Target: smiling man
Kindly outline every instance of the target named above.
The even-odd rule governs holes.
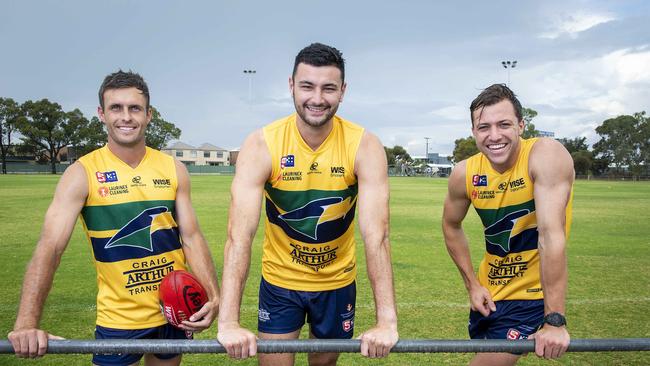
[[[535,339],[535,349],[538,356],[548,358],[559,358],[567,349],[570,337],[566,328],[565,311],[565,296],[567,284],[566,240],[570,229],[572,192],[574,174],[571,156],[559,142],[546,138],[521,139],[524,128],[521,103],[506,85],[495,84],[484,90],[470,105],[472,132],[480,153],[458,163],[450,176],[443,214],[443,230],[447,249],[460,272],[469,296],[471,308],[469,324],[469,332],[472,339]],[[467,241],[462,225],[470,204],[474,206],[484,226],[486,253],[475,276]],[[475,355],[471,365],[511,365],[517,362],[519,355],[504,353],[484,353]]]
[[[217,277],[207,244],[200,231],[190,198],[190,180],[186,168],[172,157],[147,147],[145,143],[145,131],[152,117],[147,84],[137,73],[119,71],[106,77],[100,88],[98,114],[108,133],[108,144],[82,157],[65,171],[58,184],[44,221],[41,236],[25,276],[17,319],[13,330],[8,336],[18,357],[40,357],[46,352],[48,339],[61,339],[39,328],[39,320],[58,265],[74,228],[78,215],[82,220],[89,240],[98,278],[96,339],[170,339],[191,337],[191,333],[207,329],[218,314],[219,294]],[[158,288],[163,277],[171,271],[187,269],[188,264],[208,293],[209,301],[178,329],[168,325],[160,310]],[[92,358],[95,365],[134,365],[140,362],[142,354],[96,355]],[[180,364],[181,356],[172,354],[145,354],[145,365],[173,366]]]
[[[354,224],[355,209],[358,205],[360,230],[365,244],[368,274],[374,294],[377,325],[361,335],[361,354],[370,357],[385,357],[398,339],[397,324],[388,234],[389,223],[387,165],[383,146],[376,137],[359,126],[335,115],[346,90],[343,57],[337,49],[317,43],[304,48],[296,57],[289,88],[293,98],[296,112],[252,133],[244,143],[238,158],[236,174],[231,188],[232,198],[229,216],[228,238],[225,249],[221,310],[218,325],[218,339],[232,358],[245,358],[256,354],[256,337],[239,324],[240,305],[250,262],[251,246],[258,225],[263,195],[266,213],[258,317],[258,334],[261,339],[297,339],[307,318],[311,338],[351,338],[354,330],[357,264],[355,255]],[[294,354],[259,354],[261,365],[293,365]],[[316,353],[308,355],[310,365],[333,365],[337,362],[338,353]]]

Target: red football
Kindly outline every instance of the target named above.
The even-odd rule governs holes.
[[[190,316],[200,310],[203,305],[208,301],[208,297],[204,288],[193,275],[186,271],[178,270],[170,273],[165,276],[160,284],[159,295],[162,311],[164,316],[170,324],[177,327],[182,321],[189,320]]]

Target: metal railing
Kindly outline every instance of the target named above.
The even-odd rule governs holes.
[[[224,347],[215,340],[49,340],[47,353],[54,354],[79,354],[98,353],[105,354],[128,353],[225,353]],[[390,351],[396,353],[441,353],[512,352],[519,353],[534,352],[534,340],[444,340],[422,339],[402,339]],[[356,353],[360,352],[360,340],[322,339],[311,339],[309,340],[258,340],[257,353],[319,353],[323,352]],[[567,352],[609,352],[650,351],[650,338],[624,338],[620,339],[572,339]],[[13,347],[8,340],[0,340],[0,354],[14,353]]]

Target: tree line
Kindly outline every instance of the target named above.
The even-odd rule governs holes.
[[[21,104],[10,98],[0,97],[0,155],[2,166],[2,173],[6,174],[6,163],[8,158],[22,156],[33,156],[38,163],[51,163],[51,172],[56,175],[56,167],[57,157],[64,147],[73,147],[79,156],[83,155],[104,145],[107,140],[107,134],[102,122],[95,116],[90,119],[86,118],[80,110],[76,108],[71,111],[65,111],[58,103],[43,99],[36,101],[29,100]],[[164,120],[159,112],[152,106],[152,119],[146,131],[146,145],[160,151],[171,139],[179,139],[182,131],[171,122]]]
[[[573,159],[576,175],[613,175],[630,174],[636,177],[643,175],[650,175],[650,117],[643,111],[629,115],[623,115],[603,121],[596,129],[596,133],[601,137],[590,150],[585,137],[565,138],[558,139],[570,153]],[[455,140],[455,147],[453,153],[452,161],[457,163],[479,152],[473,136]],[[536,129],[532,120],[538,113],[530,108],[524,108],[524,119],[526,124],[522,137],[527,138],[540,136],[540,132]]]

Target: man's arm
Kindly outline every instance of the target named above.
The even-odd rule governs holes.
[[[536,142],[531,151],[529,162],[530,175],[534,182],[534,195],[539,238],[538,246],[541,267],[540,272],[542,286],[544,293],[545,315],[554,312],[565,314],[565,298],[567,286],[566,233],[565,229],[566,221],[566,209],[570,199],[574,177],[573,161],[567,150],[556,140],[542,138]],[[546,324],[533,336],[536,341],[536,352],[538,356],[548,358],[556,358],[561,356],[568,348],[570,337],[565,326],[557,327]]]
[[[241,300],[250,265],[251,247],[259,222],[264,184],[271,174],[271,159],[261,129],[250,135],[243,144],[237,159],[236,172],[231,188],[231,202],[229,211],[228,236],[224,251],[224,261],[222,291],[217,336],[218,340],[226,349],[230,357],[237,358],[245,358],[255,355],[257,350],[255,334],[241,327],[239,322]]]
[[[445,199],[442,223],[442,227],[446,246],[449,254],[458,268],[463,280],[469,296],[472,310],[479,311],[483,316],[488,316],[491,311],[495,311],[496,307],[492,299],[488,290],[480,284],[475,274],[471,259],[468,242],[462,227],[462,222],[466,216],[470,203],[466,193],[465,176],[466,160],[459,163],[454,169],[451,174],[448,183],[448,193]]]
[[[184,330],[195,332],[199,332],[209,327],[217,316],[219,303],[219,288],[215,268],[208,245],[199,227],[195,212],[191,203],[191,187],[190,178],[186,168],[181,162],[175,160],[178,184],[175,203],[177,223],[180,231],[183,251],[192,272],[207,291],[208,301],[198,312],[192,315],[188,321],[183,321],[179,327]]]
[[[38,328],[45,301],[51,288],[55,272],[72,233],[78,216],[85,202],[88,192],[87,178],[83,166],[79,163],[75,163],[66,170],[60,180],[55,191],[54,197],[46,213],[40,238],[25,274],[18,313],[13,332],[9,333],[8,337],[18,357],[39,357],[44,355],[47,349],[47,339],[62,339],[59,337],[53,336]]]
[[[358,200],[359,224],[365,247],[368,275],[374,295],[376,311],[376,326],[361,335],[361,353],[368,357],[386,357],[398,339],[397,320],[389,237],[389,190],[387,174],[387,163],[384,149],[378,138],[366,131],[362,138],[355,162],[355,172],[357,176],[359,189]]]

